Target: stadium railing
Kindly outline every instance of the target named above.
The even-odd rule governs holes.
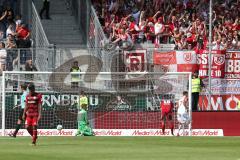
[[[110,66],[106,63],[109,62],[112,56],[111,54],[107,54],[109,53],[103,49],[104,44],[107,40],[107,38],[103,31],[102,27],[96,14],[95,10],[92,5],[91,9],[90,14],[89,26],[88,37],[87,47],[88,45],[89,51],[90,53],[103,61],[103,71],[109,71]],[[117,53],[117,50],[116,51]]]
[[[40,70],[45,71],[49,71],[49,67],[53,69],[55,64],[51,64],[52,68],[48,65],[46,65],[46,61],[43,60],[46,59],[48,63],[49,61],[53,62],[54,58],[53,58],[55,51],[54,52],[55,47],[54,44],[50,44],[50,43],[43,28],[41,21],[34,3],[32,1],[32,27],[31,34],[33,41],[34,39],[33,46],[33,47],[38,49],[34,49],[34,53],[36,57],[35,57],[37,61],[34,62],[37,64],[35,64],[39,69]],[[46,54],[46,50],[47,52],[51,52],[51,54]]]
[[[6,66],[4,68],[8,71],[24,71],[25,69],[25,65],[28,60],[32,60],[34,66],[36,66],[37,70],[40,71],[52,71],[56,66],[55,60],[58,60],[59,56],[55,56],[54,50],[50,48],[15,48],[11,49],[1,49],[1,54],[3,54],[1,57],[1,64]],[[59,63],[63,63],[63,62],[59,60]]]
[[[48,40],[48,39],[44,30],[39,16],[36,8],[33,2],[32,3],[32,28],[31,32],[32,34],[32,38],[35,40],[34,45],[34,46],[39,48],[44,47],[48,47],[52,45]]]

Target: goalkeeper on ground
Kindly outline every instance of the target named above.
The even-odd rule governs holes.
[[[78,114],[78,128],[76,136],[93,136],[94,134],[91,128],[90,126],[89,128],[89,124],[87,116],[87,104],[82,104],[81,107],[81,109],[79,113]]]

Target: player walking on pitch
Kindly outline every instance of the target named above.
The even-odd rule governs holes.
[[[26,97],[28,93],[27,89],[27,85],[26,84],[22,84],[21,87],[22,94],[21,96],[20,105],[21,109],[18,119],[16,127],[14,133],[8,135],[15,138],[16,138],[16,136],[18,132],[21,127],[22,123],[24,120],[25,119],[22,119],[25,106],[26,106]],[[18,105],[15,107],[19,107],[19,105]]]
[[[37,126],[39,121],[41,117],[42,99],[42,95],[36,92],[35,93],[35,88],[34,84],[30,84],[28,88],[29,88],[29,93],[26,98],[26,106],[24,110],[23,117],[24,120],[26,118],[25,127],[28,131],[32,137],[32,144],[35,145],[36,145],[37,135]],[[26,117],[25,116],[26,114]]]
[[[167,96],[164,96],[164,98],[161,102],[160,106],[161,110],[161,117],[162,123],[161,125],[163,134],[165,134],[165,130],[166,122],[168,122],[171,130],[171,134],[174,135],[173,131],[174,127],[173,118],[172,111],[174,106],[170,96],[169,95],[165,95]]]
[[[188,101],[188,93],[189,92],[185,91],[183,92],[183,96],[179,101],[177,105],[177,119],[179,123],[178,133],[177,136],[181,135],[180,134],[180,130],[183,129],[183,136],[185,133],[185,124],[186,126],[189,122],[189,116],[187,111]]]

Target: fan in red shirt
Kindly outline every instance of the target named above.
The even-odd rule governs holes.
[[[25,25],[26,24],[20,24],[22,25],[18,27],[16,31],[18,35],[19,40],[20,39],[24,39],[24,40],[30,37],[30,32]]]
[[[166,121],[168,122],[171,130],[171,134],[174,135],[173,130],[174,129],[173,116],[172,111],[174,107],[174,105],[170,97],[172,96],[169,95],[165,95],[163,100],[162,100],[160,105],[161,111],[162,129],[163,134],[165,134],[165,131]]]
[[[34,84],[30,84],[28,88],[29,88],[29,93],[26,97],[26,106],[24,110],[23,119],[25,119],[25,113],[26,115],[25,127],[29,133],[32,137],[32,144],[35,145],[36,145],[37,133],[37,126],[39,121],[41,117],[42,99],[42,95],[36,92],[35,93],[35,88]]]

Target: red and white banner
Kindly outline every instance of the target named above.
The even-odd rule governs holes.
[[[159,70],[159,66],[161,66],[161,68],[160,69],[164,68],[164,70],[160,70],[160,71],[172,72],[190,72],[199,71],[199,73],[200,77],[205,78],[208,76],[208,55],[209,55],[207,50],[200,50],[198,51],[171,51],[167,52],[155,51],[153,54],[153,62],[155,66],[155,68]],[[234,78],[238,78],[237,73],[239,76],[240,68],[240,52],[227,52],[227,54],[225,50],[219,51],[221,50],[216,50],[212,51],[212,77],[215,78],[229,78],[227,77]],[[225,70],[226,67],[226,72]]]
[[[147,68],[146,67],[147,62],[146,55],[146,50],[134,50],[132,51],[124,51],[124,60],[127,70],[127,72],[145,72]]]
[[[165,52],[164,51],[158,52],[155,51],[153,57],[154,64],[167,65],[172,65],[177,64],[176,57],[176,53],[175,51],[171,51]]]
[[[160,129],[94,129],[95,136],[168,136],[172,136],[170,130],[166,128],[165,135],[163,135],[162,130]],[[64,129],[60,131],[53,129],[39,129],[38,132],[38,136],[75,136],[77,130],[75,129]],[[221,129],[193,129],[191,135],[194,136],[223,136],[223,130]],[[30,136],[26,129],[22,129],[18,132],[17,136]],[[12,129],[6,129],[5,131],[5,135],[7,135],[14,132],[14,130]],[[186,130],[184,134],[185,135],[189,135],[189,132]],[[176,128],[174,132],[177,133],[178,130]],[[2,131],[0,129],[0,135],[2,135]]]
[[[198,70],[197,57],[196,53],[194,52],[196,51],[176,51],[177,63],[177,72],[193,72],[197,70]]]
[[[153,62],[155,66],[155,70],[165,72],[193,72],[197,70],[198,70],[197,58],[196,55],[195,51],[168,51],[170,52],[155,51],[153,54]],[[160,67],[162,68],[159,68]]]
[[[213,50],[212,53],[212,63],[211,61],[212,67],[211,66],[212,71],[211,74],[212,78],[224,78],[225,72],[225,56],[226,52],[225,50],[219,51],[221,50]],[[200,51],[196,51],[197,57],[197,63],[199,66],[199,75],[201,78],[205,78],[208,77],[209,64],[208,62],[209,54],[207,50],[198,50]]]
[[[174,51],[165,51],[165,52],[163,51],[159,52],[155,51],[153,54],[153,63],[159,67],[161,68],[157,68],[157,71],[160,72],[175,72],[177,69],[176,52]],[[156,71],[156,67],[155,65],[155,69]]]

